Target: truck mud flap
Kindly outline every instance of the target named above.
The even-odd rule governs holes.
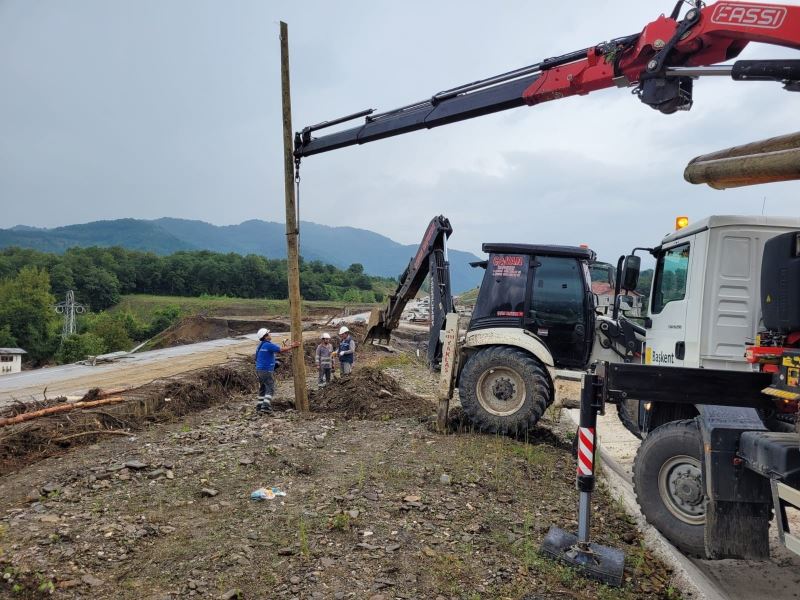
[[[704,474],[707,499],[704,539],[707,557],[714,559],[732,558],[760,560],[769,557],[769,523],[771,511],[771,495],[767,480],[744,467],[737,455],[740,439],[743,433],[754,430],[761,434],[765,429],[756,410],[750,408],[698,405],[699,419],[704,447]]]

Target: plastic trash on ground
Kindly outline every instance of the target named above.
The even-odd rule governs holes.
[[[276,487],[270,488],[260,488],[252,492],[250,498],[257,501],[267,500],[271,500],[279,496],[286,496],[286,492],[283,491]]]

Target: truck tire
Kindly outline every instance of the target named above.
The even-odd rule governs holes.
[[[659,426],[649,433],[640,446],[635,458],[633,469],[633,483],[637,501],[647,521],[657,529],[674,545],[686,554],[702,558],[706,557],[704,542],[705,508],[705,495],[702,480],[703,449],[700,431],[697,421],[693,419],[672,422]]]
[[[622,400],[617,403],[617,411],[619,419],[628,431],[638,438],[642,440],[642,434],[638,424],[639,400]]]
[[[542,365],[528,353],[520,349],[507,346],[491,346],[479,350],[467,360],[460,377],[459,396],[462,408],[477,429],[492,433],[511,434],[526,431],[538,421],[552,401],[553,394],[548,376]]]

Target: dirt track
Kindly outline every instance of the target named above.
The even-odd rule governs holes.
[[[256,343],[253,335],[241,338],[217,340],[134,354],[112,363],[94,366],[78,365],[67,365],[24,372],[0,378],[0,408],[16,400],[24,402],[43,399],[44,394],[50,398],[58,396],[81,396],[90,388],[99,387],[105,389],[124,387],[137,387],[155,380],[195,369],[223,363],[230,358],[252,355]],[[303,338],[310,339],[318,334],[314,332],[305,332]],[[273,337],[279,343],[287,337],[281,334]]]

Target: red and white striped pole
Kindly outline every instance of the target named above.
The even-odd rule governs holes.
[[[594,388],[595,377],[586,372],[583,377],[582,384],[580,414],[578,433],[577,471],[576,484],[579,494],[578,544],[588,546],[591,517],[591,495],[595,486],[595,479],[594,470],[596,445],[595,440],[597,414],[599,407],[596,403],[596,396]]]
[[[580,476],[593,476],[594,451],[594,428],[590,427],[579,427],[578,432],[578,451],[577,474]]]

